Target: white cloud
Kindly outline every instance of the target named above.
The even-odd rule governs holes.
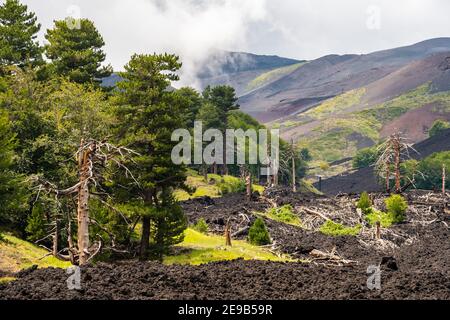
[[[53,19],[63,19],[72,4],[80,8],[82,16],[93,20],[105,39],[108,58],[116,70],[121,69],[133,53],[148,53],[166,51],[178,53],[182,57],[185,71],[184,84],[194,83],[195,79],[188,76],[204,59],[214,49],[245,51],[263,54],[275,54],[302,59],[313,59],[329,53],[363,53],[410,44],[433,37],[449,36],[450,24],[448,17],[450,10],[450,2],[446,0],[240,0],[50,0],[43,1],[23,0],[37,15],[45,29],[51,27]],[[380,7],[380,29],[367,29],[368,10],[370,6]]]

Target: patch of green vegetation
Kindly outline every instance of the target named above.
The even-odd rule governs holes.
[[[326,101],[298,117],[306,119],[315,119],[321,121],[311,132],[311,136],[298,144],[309,149],[314,160],[331,162],[356,155],[358,150],[357,143],[354,139],[348,139],[353,135],[358,134],[361,138],[370,139],[376,144],[380,142],[379,133],[383,125],[397,118],[411,110],[416,109],[428,104],[435,103],[439,106],[440,111],[450,110],[450,92],[430,93],[429,84],[425,84],[400,96],[366,110],[351,112],[351,108],[361,103],[361,97],[366,93],[364,89],[353,90]],[[373,152],[367,152],[362,160],[368,162],[373,161]],[[327,176],[328,169],[322,169],[315,173]]]
[[[310,116],[316,120],[328,118],[332,114],[338,113],[343,111],[349,108],[360,104],[362,98],[366,91],[365,87],[358,89],[354,89],[330,99],[327,100],[318,106],[306,112],[305,115]]]
[[[208,182],[205,181],[203,176],[201,176],[197,173],[191,170],[187,179],[186,184],[196,191],[192,194],[190,194],[184,190],[179,189],[174,192],[175,198],[179,201],[183,201],[195,198],[207,196],[212,198],[219,197],[227,193],[244,192],[246,189],[245,182],[239,178],[231,176],[222,176],[214,174],[208,174]],[[264,187],[259,185],[253,184],[251,189],[260,193],[264,193]]]
[[[206,234],[208,231],[209,227],[205,220],[202,218],[201,217],[193,227],[193,229],[201,233]]]
[[[248,235],[248,239],[249,243],[259,246],[270,244],[271,242],[270,236],[268,231],[262,218],[257,218],[250,228],[249,231]]]
[[[439,134],[441,132],[450,128],[450,122],[446,121],[442,119],[439,119],[435,121],[429,131],[429,136],[432,137]]]
[[[3,277],[1,278],[0,279],[0,285],[5,284],[6,284],[15,280],[17,279],[13,277]]]
[[[247,91],[250,91],[260,87],[273,81],[296,70],[305,64],[307,62],[303,62],[279,68],[267,72],[260,75],[251,81],[247,86]]]
[[[269,218],[273,220],[293,225],[297,226],[301,226],[301,221],[298,215],[295,214],[291,205],[288,204],[278,208],[272,208],[267,211],[264,215]]]
[[[373,226],[379,221],[382,227],[389,227],[393,224],[403,222],[405,218],[405,214],[408,207],[408,204],[404,198],[400,195],[394,194],[385,200],[385,204],[388,212],[382,212],[372,207],[368,207],[365,204],[365,218],[368,223]]]
[[[372,201],[369,196],[367,192],[363,192],[358,202],[357,203],[357,208],[360,208],[364,214],[368,214],[371,213],[372,209]]]
[[[52,256],[45,256],[49,253],[44,249],[39,247],[31,243],[20,239],[9,234],[4,234],[4,240],[0,242],[0,270],[13,273],[30,267],[36,265],[40,268],[54,267],[57,268],[66,268],[72,265],[68,262],[62,261]]]
[[[231,193],[234,193],[245,192],[246,188],[245,182],[241,179],[236,177],[230,176],[225,175],[225,176],[214,175],[210,175],[216,182],[216,184],[220,191],[220,194],[223,195]]]
[[[370,212],[371,213],[366,214],[365,217],[366,221],[372,226],[375,226],[377,222],[381,222],[380,223],[381,226],[387,228],[394,224],[394,218],[391,214],[383,212],[380,211],[372,208]]]
[[[318,190],[314,187],[312,182],[303,179],[300,181],[300,185],[299,192],[305,193],[308,192],[320,195],[323,194],[323,193]]]
[[[407,208],[408,208],[408,204],[404,197],[400,195],[396,194],[394,194],[385,200],[386,207],[388,212],[392,217],[394,223],[398,223],[404,221]]]
[[[361,225],[357,225],[353,227],[349,227],[333,221],[332,220],[328,220],[320,227],[319,231],[323,233],[324,234],[331,236],[354,236],[358,235],[362,227]]]
[[[182,243],[175,247],[179,249],[185,249],[186,251],[179,254],[166,256],[164,259],[164,264],[187,264],[198,265],[216,261],[231,260],[242,258],[248,260],[290,261],[296,261],[286,255],[277,256],[264,248],[252,245],[242,240],[232,240],[232,247],[225,246],[225,239],[223,236],[211,235],[206,235],[188,228],[185,232],[185,237]]]

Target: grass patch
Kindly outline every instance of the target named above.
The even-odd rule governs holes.
[[[219,197],[225,194],[240,192],[245,192],[246,188],[245,183],[239,178],[231,176],[222,176],[214,174],[208,174],[208,181],[205,181],[204,177],[191,170],[185,183],[196,191],[192,194],[180,189],[174,191],[174,196],[178,201],[182,201],[207,196],[212,198]],[[251,189],[262,194],[264,191],[264,186],[253,184]]]
[[[26,241],[20,239],[9,234],[3,234],[5,240],[0,242],[0,270],[10,273],[14,273],[32,266],[36,265],[40,268],[54,267],[57,268],[66,268],[71,266],[70,262],[62,261],[52,256],[43,257],[48,253],[46,250]]]
[[[327,100],[318,106],[306,112],[305,115],[313,117],[315,119],[324,119],[328,117],[332,114],[341,112],[351,107],[359,104],[362,98],[366,91],[365,87],[359,89],[351,90],[335,97]]]
[[[329,220],[328,220],[320,227],[319,231],[323,233],[324,234],[331,236],[354,236],[358,235],[362,227],[363,226],[359,225],[352,227],[345,226],[339,223]]]
[[[185,232],[185,238],[183,242],[175,247],[186,249],[186,253],[182,253],[177,255],[169,255],[164,258],[164,263],[169,264],[187,264],[198,265],[216,261],[231,260],[242,258],[248,260],[292,261],[296,261],[287,256],[283,256],[279,257],[265,249],[257,246],[252,245],[243,240],[232,240],[232,247],[225,246],[225,238],[222,236],[203,234],[192,229],[188,228]]]
[[[5,284],[6,284],[15,280],[17,279],[13,277],[2,277],[4,278],[0,278],[0,285]]]
[[[389,213],[382,212],[378,210],[374,209],[372,209],[370,213],[365,215],[366,220],[371,226],[375,226],[377,222],[381,222],[380,223],[381,226],[386,228],[391,226],[394,222],[395,224],[395,219],[393,215]]]
[[[303,62],[279,68],[267,72],[260,75],[251,81],[247,86],[247,91],[250,91],[260,87],[273,81],[296,70],[300,67],[306,63],[307,62]]]
[[[263,215],[273,220],[300,227],[301,227],[301,221],[299,217],[293,211],[293,210],[292,206],[288,204],[278,208],[272,208],[270,209],[265,213]]]

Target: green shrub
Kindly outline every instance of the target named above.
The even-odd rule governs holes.
[[[377,160],[378,156],[378,152],[376,147],[371,147],[369,148],[365,148],[358,151],[357,152],[353,159],[352,164],[352,165],[354,169],[358,169],[368,167],[374,164]]]
[[[203,218],[200,218],[197,222],[193,227],[193,229],[201,233],[206,234],[208,231],[209,226]]]
[[[439,119],[435,121],[429,131],[429,136],[432,137],[447,129],[450,129],[450,122],[440,119]]]
[[[225,176],[218,179],[216,183],[216,184],[219,189],[221,194],[223,195],[231,193],[237,193],[244,192],[246,191],[246,187],[245,182],[241,179],[235,177],[229,176]]]
[[[354,227],[351,227],[345,226],[339,223],[329,220],[328,220],[320,227],[319,231],[327,235],[334,236],[355,236],[359,233],[361,229],[361,225],[358,225]]]
[[[357,203],[357,207],[361,209],[364,214],[370,214],[372,210],[372,202],[367,192],[363,192],[358,202]]]
[[[381,222],[380,223],[381,226],[386,228],[389,227],[395,222],[392,214],[386,213],[373,209],[371,213],[367,214],[365,217],[366,221],[372,226],[375,226],[377,222]]]
[[[268,216],[273,219],[285,223],[299,225],[301,222],[299,218],[293,211],[293,210],[292,206],[288,204],[278,208],[273,208],[268,211]]]
[[[405,217],[405,214],[408,207],[408,205],[405,199],[400,195],[394,194],[395,195],[391,195],[387,200],[386,198],[385,202],[388,214],[392,215],[392,218],[394,223],[398,223],[404,221]]]
[[[269,233],[266,227],[262,218],[257,218],[251,227],[250,227],[248,236],[248,240],[251,244],[258,245],[263,245],[270,244],[271,242]]]

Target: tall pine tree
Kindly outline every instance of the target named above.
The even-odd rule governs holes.
[[[53,29],[47,30],[46,38],[49,43],[45,48],[46,55],[52,62],[49,69],[60,76],[66,76],[72,81],[79,83],[99,83],[101,78],[109,76],[113,69],[109,66],[101,66],[105,60],[106,56],[102,49],[105,44],[102,37],[96,28],[93,22],[87,19],[81,19],[79,22],[79,27],[69,24],[65,21],[55,21],[55,25]]]
[[[186,227],[186,219],[182,211],[173,199],[172,189],[183,185],[185,180],[185,170],[184,166],[172,164],[171,152],[176,143],[171,141],[172,132],[184,125],[186,109],[180,104],[180,100],[174,92],[169,90],[170,82],[178,80],[177,72],[181,66],[178,57],[170,54],[154,55],[134,55],[125,67],[126,72],[120,73],[124,80],[118,84],[117,98],[120,142],[139,153],[127,166],[136,172],[137,183],[131,184],[119,180],[118,184],[129,186],[127,192],[123,193],[124,200],[129,203],[141,203],[139,210],[142,214],[142,234],[140,250],[140,258],[145,259],[150,250],[159,259],[171,244],[176,243],[183,240],[183,231]]]
[[[36,40],[36,38],[41,26],[37,23],[37,19],[34,13],[28,11],[27,5],[23,5],[17,0],[6,0],[0,7],[0,65],[15,65],[20,67],[31,66],[35,66],[43,63],[42,54],[42,49]]]

